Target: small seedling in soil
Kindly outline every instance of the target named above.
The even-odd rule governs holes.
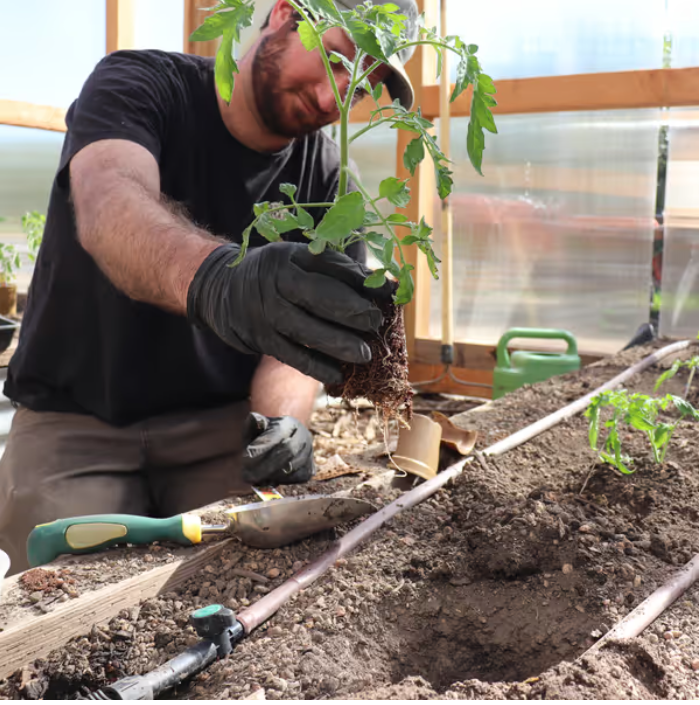
[[[328,390],[329,394],[347,399],[366,397],[388,417],[410,415],[412,392],[409,382],[402,307],[414,296],[413,265],[406,261],[404,247],[415,245],[426,258],[432,276],[438,278],[438,259],[433,251],[432,228],[423,218],[417,224],[398,212],[385,217],[379,206],[383,200],[400,209],[410,205],[411,195],[406,181],[390,176],[380,182],[379,193],[372,197],[349,165],[349,145],[380,124],[415,134],[405,150],[403,161],[411,176],[427,154],[432,158],[439,197],[445,200],[453,189],[452,173],[435,137],[430,134],[432,122],[423,118],[420,111],[407,111],[398,100],[386,106],[379,105],[383,85],[371,86],[370,77],[382,64],[388,64],[391,57],[423,44],[437,51],[438,77],[442,69],[442,50],[457,54],[459,60],[452,102],[471,85],[473,89],[466,144],[470,161],[480,175],[485,142],[484,131],[497,132],[491,109],[495,105],[493,80],[483,72],[476,54],[478,47],[455,36],[443,37],[421,24],[417,40],[411,41],[406,37],[405,18],[395,4],[373,5],[369,2],[344,12],[330,0],[287,0],[300,17],[297,32],[307,51],[318,51],[333,90],[340,117],[339,143],[340,157],[339,191],[332,203],[300,203],[295,200],[297,185],[281,184],[280,191],[289,201],[285,203],[264,202],[254,205],[254,219],[243,233],[240,259],[244,257],[254,230],[271,242],[282,240],[285,233],[299,229],[309,241],[309,251],[318,255],[327,248],[342,252],[354,243],[362,240],[382,265],[365,282],[366,288],[381,288],[387,275],[396,282],[393,300],[384,310],[384,325],[378,336],[367,339],[373,354],[370,365],[346,365],[344,384]],[[222,0],[191,37],[194,42],[223,38],[215,60],[215,82],[222,98],[230,103],[237,67],[232,52],[242,29],[252,24],[254,0]],[[365,92],[376,102],[368,125],[349,137],[349,115],[358,95]],[[344,29],[358,48],[353,59],[326,49],[322,36],[332,28]],[[335,77],[343,69],[351,77],[346,95],[341,95]],[[327,209],[318,225],[308,211],[312,208]]]
[[[653,451],[654,461],[658,464],[663,462],[672,436],[677,425],[684,418],[689,417],[696,421],[699,419],[698,412],[691,404],[679,397],[669,394],[663,397],[651,397],[645,394],[631,393],[624,389],[617,391],[608,391],[594,397],[584,415],[589,421],[589,441],[591,448],[598,451],[600,459],[616,468],[624,474],[631,474],[635,471],[628,467],[633,460],[623,452],[620,437],[621,426],[625,424],[646,434]],[[601,410],[607,407],[612,408],[612,417],[603,424],[609,430],[601,451],[598,448]],[[667,411],[670,407],[675,407],[680,416],[672,423],[663,422],[658,419],[659,413]]]
[[[15,281],[17,271],[20,269],[21,265],[20,255],[15,246],[10,244],[0,243],[0,286],[8,286]]]
[[[21,222],[23,231],[27,238],[28,250],[28,258],[33,264],[36,260],[36,257],[43,238],[46,220],[46,216],[37,211],[31,211],[22,216]]]
[[[698,368],[698,356],[695,356],[688,361],[675,360],[671,368],[670,368],[660,375],[655,385],[654,390],[656,393],[662,384],[672,378],[682,369],[688,369],[690,372],[688,380],[685,387],[684,398],[687,398],[690,387]]]

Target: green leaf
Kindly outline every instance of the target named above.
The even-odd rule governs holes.
[[[338,243],[353,231],[362,227],[365,219],[365,206],[364,199],[361,193],[355,191],[344,195],[327,211],[316,230],[317,237],[331,242]]]
[[[404,165],[411,175],[413,176],[417,167],[423,159],[425,155],[425,150],[422,137],[419,137],[408,143],[403,156]]]
[[[478,50],[478,45],[474,44],[469,44],[467,48],[467,51],[471,54],[475,54]]]
[[[298,32],[300,40],[307,51],[311,51],[320,47],[319,39],[316,30],[310,22],[302,21],[298,25]]]
[[[387,240],[382,250],[382,254],[381,261],[383,265],[387,268],[389,268],[393,259],[395,244],[393,240]]]
[[[380,182],[379,193],[380,198],[386,198],[389,202],[398,207],[403,208],[407,206],[410,201],[410,189],[406,186],[406,181],[398,179],[394,177],[389,177]]]
[[[658,379],[654,387],[654,392],[656,392],[663,383],[674,376],[680,368],[682,360],[675,360],[671,368],[662,373]]]
[[[224,32],[223,39],[216,55],[215,64],[215,82],[221,98],[228,104],[231,100],[234,82],[233,74],[238,72],[238,67],[232,55],[233,51],[234,35],[232,31],[228,30]]]
[[[485,144],[483,133],[474,123],[470,116],[470,121],[468,125],[467,136],[467,152],[471,162],[477,172],[483,177],[483,174],[481,169],[483,156],[483,152]]]
[[[388,240],[386,237],[379,233],[374,231],[370,231],[363,234],[363,239],[367,242],[375,245],[380,248],[384,247]]]
[[[316,239],[309,242],[308,248],[311,253],[315,255],[321,254],[325,250],[327,245],[327,240]]]
[[[386,280],[385,273],[386,269],[379,269],[374,271],[371,275],[364,280],[364,285],[369,288],[379,288],[385,284]]]
[[[297,213],[297,219],[299,226],[302,230],[309,230],[313,229],[315,224],[312,216],[303,208],[298,206],[296,209]]]
[[[689,416],[695,420],[699,420],[698,410],[693,407],[689,402],[681,398],[676,396],[672,396],[672,401],[673,403],[680,413],[682,417]]]
[[[408,222],[408,218],[405,214],[394,213],[389,215],[386,220],[391,223],[404,223]]]
[[[378,29],[358,19],[351,19],[346,22],[346,26],[353,40],[357,47],[374,58],[378,59],[385,63],[388,61],[375,34]]]
[[[439,275],[437,265],[440,261],[435,254],[430,243],[425,241],[419,243],[418,247],[423,254],[425,255],[429,269],[434,279],[439,279]]]
[[[453,185],[452,173],[447,167],[440,165],[435,167],[435,174],[438,193],[441,200],[445,199],[452,193]]]
[[[293,200],[297,190],[297,186],[289,183],[282,183],[279,187],[280,192],[286,195]]]
[[[372,90],[372,96],[376,103],[378,102],[382,96],[384,86],[383,82],[379,82]]]
[[[337,22],[342,22],[342,17],[332,0],[302,0],[302,4],[308,8],[312,13],[318,17]]]
[[[399,285],[395,294],[394,300],[397,305],[404,305],[410,302],[412,299],[414,291],[414,283],[410,272],[414,269],[412,265],[407,264],[399,270],[398,281]]]

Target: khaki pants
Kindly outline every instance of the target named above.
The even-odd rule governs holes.
[[[26,538],[34,526],[57,519],[89,514],[124,513],[164,517],[200,507],[228,496],[247,493],[250,489],[240,476],[240,458],[243,448],[242,428],[250,406],[246,401],[215,409],[162,416],[117,429],[88,415],[32,411],[22,407],[15,413],[5,452],[0,463],[0,547],[9,554],[12,562],[11,574],[26,569]]]

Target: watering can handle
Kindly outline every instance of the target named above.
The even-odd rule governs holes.
[[[506,332],[499,341],[497,348],[497,367],[510,367],[510,358],[507,347],[509,342],[516,338],[545,339],[559,339],[564,340],[568,343],[567,355],[578,355],[576,340],[571,332],[559,329],[516,328]]]

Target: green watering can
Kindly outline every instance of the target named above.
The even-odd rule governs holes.
[[[515,328],[505,333],[501,338],[497,347],[497,362],[493,378],[493,398],[496,399],[527,384],[543,381],[554,376],[580,369],[581,364],[574,336],[569,331],[553,329]],[[509,355],[507,347],[509,342],[517,338],[565,340],[568,345],[565,353],[553,353],[530,351],[516,351]]]

